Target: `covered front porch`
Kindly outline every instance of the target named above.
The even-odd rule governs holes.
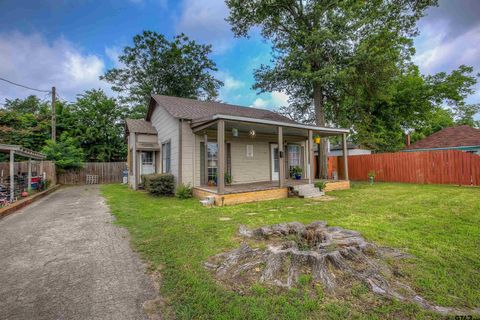
[[[191,126],[196,138],[198,159],[195,169],[198,174],[194,188],[198,197],[202,197],[206,194],[224,195],[281,190],[282,197],[288,195],[288,188],[295,185],[315,183],[315,164],[314,145],[320,137],[341,136],[346,155],[346,145],[347,129],[330,128],[305,125],[292,122],[281,122],[224,115],[216,115],[210,120],[192,122]],[[348,169],[344,174],[343,186],[348,185]],[[347,169],[348,157],[344,156],[344,165]]]

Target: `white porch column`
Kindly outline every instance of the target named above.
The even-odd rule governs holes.
[[[343,133],[342,137],[343,149],[343,153],[344,171],[344,180],[349,180],[348,169],[348,158],[347,139],[347,134],[345,133]]]
[[[27,186],[27,190],[30,191],[31,191],[32,175],[32,161],[30,157],[28,160],[28,166],[27,181],[28,185]]]
[[[278,128],[278,145],[279,165],[279,188],[283,188],[285,184],[285,157],[284,153],[283,136],[283,129],[280,125]]]
[[[10,201],[13,202],[14,200],[14,151],[12,150],[10,150],[10,161],[9,165],[10,177]]]
[[[308,130],[308,156],[309,174],[308,178],[309,180],[309,184],[313,184],[315,179],[314,176],[314,169],[313,164],[314,160],[313,143],[313,132],[312,130]]]
[[[218,155],[217,160],[218,158],[217,165],[217,189],[218,194],[223,194],[225,190],[225,182],[224,178],[225,168],[225,120],[219,120],[217,126],[217,135]]]

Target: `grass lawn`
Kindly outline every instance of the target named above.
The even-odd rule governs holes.
[[[480,307],[480,188],[430,185],[379,183],[372,187],[367,184],[357,183],[350,190],[331,192],[336,200],[320,202],[294,198],[225,207],[202,208],[196,199],[156,198],[142,192],[136,192],[119,185],[104,185],[101,190],[118,222],[130,231],[133,245],[150,264],[152,269],[161,269],[162,280],[161,293],[174,316],[181,319],[203,318],[230,319],[284,319],[327,318],[331,319],[440,318],[417,307],[381,298],[356,285],[349,296],[339,298],[320,292],[312,296],[304,287],[281,291],[256,284],[248,294],[241,295],[222,288],[203,267],[203,263],[209,256],[237,247],[239,243],[236,233],[240,224],[252,227],[283,222],[297,221],[307,223],[318,220],[325,220],[331,225],[360,231],[366,239],[375,243],[400,249],[415,256],[400,265],[400,269],[412,287],[426,299],[438,305],[462,307]],[[231,219],[224,222],[223,216]]]

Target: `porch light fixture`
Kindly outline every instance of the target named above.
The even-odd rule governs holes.
[[[250,138],[255,138],[256,134],[255,130],[254,129],[250,129],[249,134]]]
[[[321,137],[318,135],[314,136],[313,139],[314,143],[319,144],[320,144],[321,140]]]
[[[234,137],[238,137],[239,133],[238,129],[236,128],[232,128],[232,136]]]

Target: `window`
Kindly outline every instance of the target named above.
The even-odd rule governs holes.
[[[171,163],[171,143],[169,142],[167,142],[162,144],[162,173],[170,173]]]
[[[142,165],[153,165],[153,152],[149,151],[144,151],[141,153],[141,157]]]
[[[208,166],[208,177],[207,182],[210,181],[214,181],[216,180],[218,163],[218,147],[217,143],[208,143],[208,150],[207,148],[208,156],[207,164]]]
[[[288,145],[288,158],[289,172],[291,172],[292,168],[296,166],[302,166],[301,163],[301,147],[298,145]]]
[[[209,142],[207,152],[208,150],[208,160],[209,161],[205,162],[205,143],[200,141],[200,166],[202,169],[200,173],[201,184],[208,184],[209,181],[215,181],[217,173],[218,159],[218,147],[216,142]],[[226,142],[226,174],[231,174],[231,144]],[[205,165],[208,169],[208,175],[207,180],[205,177]]]

